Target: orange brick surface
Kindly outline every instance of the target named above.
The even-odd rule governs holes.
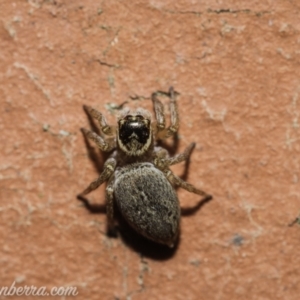
[[[243,299],[252,300],[282,299],[297,300],[300,296],[300,225],[287,226],[300,214],[300,4],[297,0],[227,1],[158,0],[140,1],[17,0],[11,1],[0,0],[0,7],[0,230],[0,288],[11,285],[45,287],[49,290],[54,287],[77,287],[78,295],[73,299],[130,300],[228,300]],[[172,252],[154,244],[146,247],[136,236],[120,233],[117,239],[105,235],[106,213],[91,213],[75,198],[102,170],[103,158],[93,144],[88,148],[80,131],[81,127],[91,128],[81,105],[90,105],[105,113],[110,123],[114,122],[118,106],[127,101],[127,106],[151,109],[150,94],[158,90],[167,91],[171,84],[180,94],[179,101],[180,125],[178,153],[193,141],[197,143],[189,165],[188,181],[213,195],[214,199],[192,214],[182,217],[180,243]],[[182,208],[194,207],[200,197],[179,189],[178,193]],[[92,204],[104,204],[104,186],[88,196]],[[184,172],[184,164],[172,168],[179,175]],[[32,295],[22,295],[22,299],[38,299]],[[15,295],[9,299],[20,299]]]

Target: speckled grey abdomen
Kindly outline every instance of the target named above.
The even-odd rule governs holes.
[[[162,172],[150,163],[136,163],[124,167],[116,171],[114,190],[114,194],[115,200],[123,216],[132,227],[139,233],[152,240],[172,247],[178,236],[180,217],[180,208],[178,199],[174,189]]]

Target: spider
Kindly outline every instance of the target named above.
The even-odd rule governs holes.
[[[107,123],[105,117],[98,111],[88,106],[83,106],[90,116],[98,121],[102,134],[109,136],[106,139],[92,131],[83,128],[82,131],[87,138],[95,142],[102,152],[112,152],[105,162],[103,171],[100,176],[89,185],[78,197],[81,198],[99,187],[102,183],[107,182],[106,191],[106,206],[108,230],[114,230],[114,200],[121,213],[130,226],[140,234],[153,241],[173,247],[178,238],[180,221],[180,207],[177,195],[174,188],[176,186],[183,188],[188,191],[202,196],[204,201],[213,198],[203,191],[184,181],[170,170],[170,166],[188,160],[195,143],[190,144],[183,153],[170,157],[166,149],[157,145],[157,140],[163,140],[172,136],[178,131],[179,125],[178,111],[175,90],[171,87],[168,94],[170,101],[171,125],[166,127],[163,103],[157,97],[157,93],[152,93],[152,99],[156,122],[152,121],[150,112],[141,108],[135,110],[123,109],[119,117],[115,128]]]

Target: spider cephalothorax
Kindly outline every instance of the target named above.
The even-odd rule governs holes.
[[[155,92],[152,97],[156,122],[152,122],[151,114],[142,108],[132,111],[126,109],[122,111],[116,128],[107,124],[104,116],[93,108],[85,106],[87,113],[98,121],[102,133],[110,137],[106,139],[92,131],[83,129],[85,136],[94,141],[102,151],[112,153],[105,162],[103,171],[100,176],[87,187],[79,196],[80,198],[94,190],[107,180],[106,194],[108,225],[109,230],[114,228],[114,201],[124,218],[138,233],[151,240],[173,247],[178,238],[180,221],[180,207],[174,186],[179,186],[189,191],[202,196],[207,200],[212,197],[184,181],[170,170],[170,166],[189,159],[194,143],[190,144],[183,153],[170,157],[167,150],[155,144],[157,139],[165,139],[175,134],[179,126],[179,122],[175,91],[171,87],[168,94],[170,101],[171,125],[166,127],[163,103],[158,98]]]
[[[140,156],[146,153],[153,141],[151,125],[151,119],[144,113],[143,115],[141,114],[132,113],[120,118],[118,121],[117,140],[118,147],[126,154],[129,156]]]

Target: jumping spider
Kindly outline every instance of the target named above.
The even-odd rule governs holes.
[[[86,137],[94,141],[103,152],[113,152],[105,162],[103,171],[100,176],[89,185],[78,197],[82,197],[97,188],[103,183],[107,181],[106,194],[106,207],[109,230],[114,228],[113,208],[115,201],[121,213],[130,226],[140,234],[153,241],[173,247],[178,237],[180,220],[180,205],[173,186],[179,186],[190,192],[203,196],[207,200],[212,197],[173,174],[169,166],[188,160],[195,143],[190,144],[183,153],[170,157],[167,150],[157,145],[157,140],[162,140],[172,136],[178,131],[179,121],[175,90],[171,87],[169,91],[170,102],[171,122],[170,126],[166,127],[163,103],[157,98],[156,93],[152,94],[156,122],[152,121],[150,112],[141,108],[134,110],[124,109],[118,119],[118,123],[115,129],[107,123],[104,116],[96,110],[87,106],[83,106],[89,115],[98,121],[102,133],[108,136],[107,140],[87,129],[81,129]]]

